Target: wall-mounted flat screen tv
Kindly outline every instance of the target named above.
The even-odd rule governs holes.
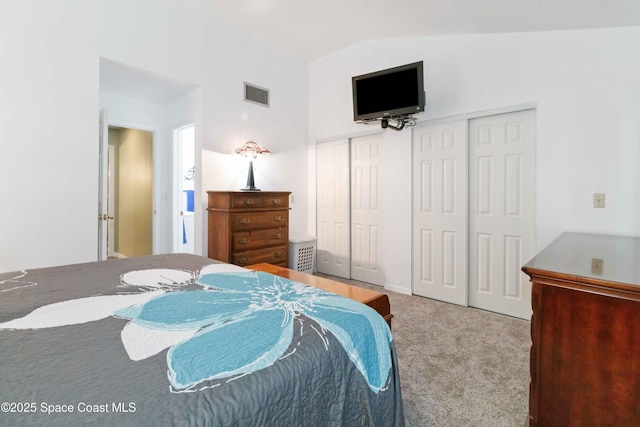
[[[354,119],[356,121],[370,120],[387,117],[394,117],[422,112],[425,107],[425,99],[423,75],[423,61],[352,77]]]

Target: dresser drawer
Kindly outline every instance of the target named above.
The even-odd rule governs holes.
[[[237,252],[269,246],[276,246],[286,244],[288,239],[286,228],[270,228],[270,229],[233,233],[233,252]]]
[[[263,201],[263,206],[266,208],[282,208],[284,209],[290,207],[288,206],[289,196],[287,195],[265,195]]]
[[[288,249],[286,245],[279,246],[236,253],[233,254],[233,264],[243,266],[258,263],[264,263],[279,264],[287,261],[288,255]]]
[[[252,229],[275,227],[287,227],[288,223],[288,211],[251,212],[234,213],[230,216],[232,217],[231,225],[233,231],[251,230]]]
[[[238,195],[234,195],[232,198],[232,208],[236,209],[241,208],[245,208],[249,209],[254,208],[261,208],[265,205],[263,204],[264,199],[262,195],[248,194],[242,194]]]

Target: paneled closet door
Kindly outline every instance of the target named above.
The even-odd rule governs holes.
[[[467,197],[467,120],[436,125],[414,127],[413,145],[413,293],[423,296],[466,306],[467,302],[467,220],[468,216]]]
[[[350,212],[349,139],[317,144],[317,231],[318,235],[317,248],[317,270],[322,273],[349,279],[351,266],[350,239]]]
[[[355,138],[351,139],[351,223],[351,275],[353,279],[384,286],[384,274],[382,270],[383,226],[382,172],[383,140],[382,134]]]
[[[470,188],[469,250],[470,254],[469,291],[469,304],[475,307],[527,319],[531,316],[531,284],[521,268],[535,253],[535,109],[472,119],[469,123],[470,160],[469,164]]]

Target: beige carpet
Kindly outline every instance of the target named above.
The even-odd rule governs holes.
[[[389,297],[393,314],[392,329],[399,362],[406,425],[410,427],[437,426],[456,426],[521,427],[527,418],[528,404],[530,328],[529,322],[472,308],[467,308],[415,296],[409,296],[386,291],[382,288],[354,281],[325,276],[337,280],[387,293]]]

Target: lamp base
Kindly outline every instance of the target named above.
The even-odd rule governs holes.
[[[253,167],[252,161],[250,160],[248,172],[247,179],[246,187],[240,190],[243,191],[261,191],[261,190],[255,187],[255,185]]]

